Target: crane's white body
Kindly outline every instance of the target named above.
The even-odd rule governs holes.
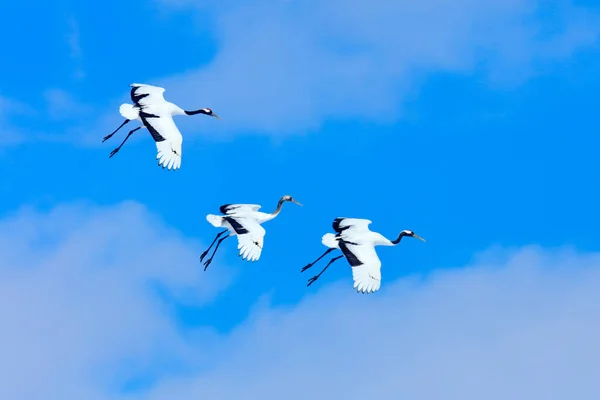
[[[132,84],[131,98],[134,104],[122,104],[119,110],[121,115],[127,119],[140,121],[144,127],[148,129],[156,143],[158,165],[164,168],[176,170],[180,168],[181,164],[182,148],[182,142],[183,138],[172,117],[176,115],[186,115],[184,110],[172,103],[165,100],[163,96],[165,89],[160,87],[143,84]]]
[[[265,229],[260,225],[263,223],[274,218],[275,215],[257,211],[262,206],[253,204],[231,204],[220,207],[224,215],[218,215],[208,214],[206,217],[207,221],[216,227],[222,227],[229,230],[229,234],[238,238],[238,245],[239,255],[244,259],[250,261],[255,261],[259,259],[261,255],[264,241]]]
[[[358,292],[367,293],[371,293],[380,289],[381,283],[381,262],[375,250],[375,246],[395,246],[392,242],[379,233],[371,231],[368,226],[373,222],[367,219],[345,218],[337,218],[334,222],[334,229],[337,234],[327,233],[322,238],[322,244],[330,248],[340,249],[351,266],[353,275],[354,287]]]

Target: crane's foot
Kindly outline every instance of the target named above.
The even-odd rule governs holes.
[[[204,258],[205,258],[208,253],[208,249],[207,251],[203,252],[200,257],[200,262],[202,262]]]
[[[117,148],[112,151],[111,152],[109,156],[110,159],[112,157],[121,149]]]
[[[317,275],[309,279],[308,284],[307,282],[307,287],[309,286],[317,280],[320,276],[321,275]]]
[[[212,261],[212,259],[208,259],[204,264],[205,265],[204,270],[205,272],[206,270],[211,263]]]
[[[108,134],[110,135],[105,136],[102,141],[103,142],[104,142],[113,136],[113,134]]]
[[[307,265],[301,269],[301,272],[303,272],[307,269],[313,266],[313,264],[309,264]]]

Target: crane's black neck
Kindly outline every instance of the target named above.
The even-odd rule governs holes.
[[[282,206],[285,200],[282,198],[281,198],[278,203],[277,207],[274,212],[271,213],[271,215],[275,216],[279,214],[282,208]]]
[[[189,115],[193,115],[200,114],[210,115],[210,112],[206,111],[206,109],[197,109],[199,110],[195,110],[187,111],[189,110],[184,110],[185,114]]]
[[[397,238],[398,239],[392,240],[391,239],[391,243],[393,243],[395,245],[399,243],[405,235],[406,236],[411,236],[405,232],[401,232]]]

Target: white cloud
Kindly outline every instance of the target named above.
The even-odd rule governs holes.
[[[217,137],[243,133],[279,135],[302,134],[318,130],[326,120],[337,119],[369,120],[378,123],[391,123],[402,117],[402,103],[407,93],[416,91],[429,74],[440,72],[463,74],[486,71],[491,86],[502,87],[517,85],[538,71],[551,71],[545,64],[570,57],[579,50],[596,42],[600,28],[600,16],[595,10],[576,6],[573,1],[566,0],[550,5],[538,0],[497,0],[491,1],[460,0],[456,2],[375,0],[367,4],[357,1],[328,0],[286,1],[258,0],[249,4],[240,1],[210,2],[195,0],[159,0],[165,8],[196,11],[204,26],[207,20],[217,39],[218,51],[210,63],[174,76],[147,78],[146,83],[161,85],[167,89],[166,98],[187,109],[211,107],[224,119],[219,122],[201,118],[177,118],[177,123],[186,138],[201,134]],[[6,135],[2,144],[15,144],[27,140],[68,142],[89,147],[102,147],[101,137],[116,128],[122,121],[117,109],[121,101],[128,101],[128,86],[123,86],[118,97],[108,109],[95,109],[96,118],[88,125],[89,114],[78,123],[52,128],[52,132],[34,132]],[[66,116],[73,122],[89,109],[60,89],[50,89],[45,94],[50,106],[48,116],[54,119]],[[82,67],[83,58],[79,23],[71,17],[68,22],[67,46],[75,69]],[[0,110],[0,127],[15,133],[14,124],[8,125]],[[143,137],[134,135],[134,142]]]
[[[272,307],[263,299],[257,303],[251,316],[231,332],[222,335],[208,334],[212,321],[206,321],[206,329],[190,331],[175,323],[154,289],[158,286],[176,301],[203,305],[225,287],[232,275],[221,265],[208,276],[198,267],[197,258],[201,245],[184,238],[138,204],[126,203],[111,208],[77,204],[58,207],[48,212],[25,209],[0,221],[0,314],[4,326],[0,333],[0,398],[47,400],[71,398],[164,400],[178,398],[353,398],[485,399],[530,398],[557,399],[596,399],[600,393],[598,381],[600,314],[596,311],[600,298],[600,255],[532,248],[483,256],[466,268],[442,269],[427,276],[388,281],[376,295],[358,295],[351,289],[350,271],[344,281],[329,285],[324,279],[309,288],[304,299],[296,306]],[[142,376],[157,380],[149,390],[131,394],[119,393],[118,387],[129,378]],[[290,270],[291,278],[303,280],[307,277]]]
[[[427,72],[471,73],[480,67],[488,71],[491,84],[513,86],[534,73],[539,64],[568,56],[597,39],[600,28],[598,15],[567,0],[551,6],[540,1],[508,0],[489,1],[461,0],[457,2],[376,0],[370,2],[338,0],[279,1],[261,0],[249,3],[240,1],[214,2],[187,0],[162,0],[168,7],[197,9],[199,15],[212,17],[220,49],[210,64],[193,71],[147,83],[164,85],[171,100],[185,107],[211,107],[224,117],[223,124],[201,130],[222,133],[227,131],[278,134],[298,133],[318,129],[327,118],[365,118],[386,123],[401,117],[401,101],[406,92],[415,88]],[[194,131],[198,126],[192,121],[182,121],[185,131]]]
[[[77,20],[73,16],[67,20],[68,26],[67,43],[69,51],[69,56],[74,64],[74,70],[73,77],[76,79],[81,79],[85,78],[85,72],[82,67],[83,57],[83,53],[81,45],[81,38],[79,24]]]
[[[70,57],[74,59],[78,59],[82,57],[82,52],[80,42],[80,36],[79,25],[76,19],[70,18],[68,22],[69,26],[68,44],[70,51]]]
[[[73,125],[73,121],[82,121],[89,117],[94,109],[88,104],[83,103],[74,97],[71,93],[59,88],[50,88],[41,93],[45,101],[45,107],[36,108],[11,98],[0,96],[0,129],[2,133],[2,141],[0,141],[0,150],[4,150],[21,144],[35,142],[58,142],[71,143],[79,138],[79,145],[97,145],[100,141],[97,131],[89,127],[85,128],[96,134],[87,133],[82,126]],[[32,129],[29,122],[36,120],[43,122],[44,129],[37,128]],[[61,126],[64,121],[68,122]],[[105,124],[107,130],[109,125]],[[96,120],[97,125],[101,124]]]
[[[600,314],[596,311],[600,300],[600,255],[581,255],[567,251],[545,251],[535,248],[520,250],[503,261],[486,258],[467,268],[439,271],[425,279],[408,279],[386,283],[377,295],[358,295],[352,291],[350,276],[341,284],[323,286],[295,307],[259,307],[251,317],[217,346],[219,353],[214,368],[193,378],[172,379],[165,381],[151,392],[140,397],[146,400],[164,400],[176,398],[320,399],[336,398],[353,399],[458,399],[462,400],[497,399],[595,399],[600,396],[599,359]]]
[[[227,269],[220,265],[209,274],[203,274],[197,259],[203,245],[184,238],[136,203],[124,203],[118,206],[106,208],[80,204],[59,207],[45,213],[26,208],[0,222],[0,315],[3,319],[0,334],[0,398],[11,399],[46,400],[79,398],[108,400],[110,392],[133,376],[163,372],[176,364],[193,365],[196,354],[183,340],[157,292],[184,303],[202,304],[212,300],[216,294],[226,286],[231,277]]]
[[[56,88],[45,90],[44,95],[47,105],[47,111],[50,118],[58,120],[73,119],[82,119],[84,116],[92,111],[91,107],[77,100],[68,92],[64,90]]]
[[[25,130],[17,127],[14,121],[15,117],[32,112],[33,110],[24,104],[12,99],[0,95],[0,130],[2,133],[2,139],[0,142],[0,149],[20,144],[26,140],[28,136]]]

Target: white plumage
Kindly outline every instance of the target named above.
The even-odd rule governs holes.
[[[227,228],[218,234],[209,247],[200,257],[201,262],[208,253],[217,240],[219,240],[211,256],[204,264],[206,269],[211,262],[221,242],[230,236],[237,236],[239,256],[248,261],[254,262],[260,258],[263,249],[265,230],[261,224],[274,218],[280,213],[283,203],[287,201],[302,205],[290,196],[286,195],[279,200],[276,210],[272,213],[266,213],[258,211],[262,206],[254,204],[226,204],[220,207],[221,215],[208,214],[206,218],[209,223],[216,227]],[[228,232],[228,234],[220,239],[220,236]]]
[[[121,126],[109,135],[103,138],[103,142],[110,138],[123,126],[131,120],[138,120],[144,125],[130,131],[120,146],[111,152],[110,157],[117,153],[133,132],[143,127],[148,129],[156,143],[158,165],[169,170],[176,170],[180,168],[181,164],[183,138],[173,119],[174,115],[188,115],[203,114],[219,118],[211,109],[207,108],[191,111],[186,111],[174,104],[165,100],[163,96],[165,89],[160,87],[143,84],[131,84],[131,98],[134,104],[122,104],[118,110],[125,119]]]
[[[379,245],[393,245],[390,241],[378,233],[370,231],[368,227],[373,221],[364,219],[344,218],[339,221],[337,232],[338,232],[340,240],[336,240],[337,247],[341,249],[352,267],[354,287],[358,292],[375,292],[380,288],[381,282],[381,262],[375,250],[374,246]]]
[[[213,226],[226,228],[231,236],[237,236],[239,255],[244,259],[250,261],[254,261],[258,260],[261,254],[264,241],[265,230],[260,224],[266,220],[267,214],[257,211],[261,206],[248,204],[236,204],[226,211],[224,216],[208,214],[206,218]]]
[[[119,113],[125,118],[129,120],[137,120],[140,122],[142,122],[139,116],[138,110],[131,104],[122,104],[119,108]]]
[[[413,237],[424,241],[424,239],[409,230],[403,230],[395,240],[389,240],[379,233],[371,231],[368,227],[372,222],[366,219],[346,218],[336,218],[333,222],[333,228],[336,234],[328,233],[322,236],[322,244],[330,248],[315,261],[304,267],[302,271],[311,267],[327,254],[335,249],[340,249],[344,255],[333,258],[321,272],[309,280],[308,286],[318,279],[325,270],[335,261],[344,256],[352,268],[354,287],[359,293],[372,293],[380,289],[381,283],[381,262],[375,250],[375,246],[393,246],[399,243],[403,236]]]

